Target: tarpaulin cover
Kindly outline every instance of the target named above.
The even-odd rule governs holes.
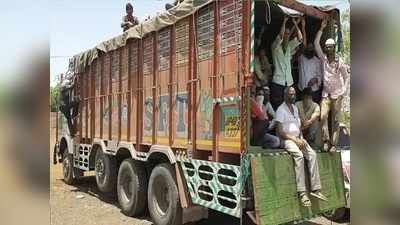
[[[341,3],[339,2],[333,1],[335,2],[329,1],[315,1],[303,0],[299,0],[297,1],[306,5],[310,5],[317,8],[318,9],[325,12],[333,10],[337,8],[337,4],[338,5]],[[293,17],[302,16],[304,15],[304,13],[288,8],[279,4],[278,5],[286,15],[293,16]],[[280,1],[275,1],[278,2]]]
[[[73,57],[70,62],[70,68],[76,73],[83,72],[87,66],[89,66],[98,56],[98,51],[107,52],[117,49],[126,45],[128,39],[141,39],[148,34],[154,31],[158,31],[165,27],[166,27],[175,23],[179,20],[192,14],[200,8],[205,5],[215,0],[186,0],[181,3],[175,7],[156,16],[140,24],[129,29],[120,35],[116,37],[106,41],[100,43],[94,48],[81,53]]]

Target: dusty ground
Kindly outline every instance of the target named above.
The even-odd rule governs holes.
[[[65,184],[62,179],[62,164],[53,165],[51,161],[50,168],[50,192],[51,222],[52,225],[76,225],[80,224],[89,225],[152,225],[151,218],[147,215],[142,218],[134,218],[123,215],[119,210],[116,196],[106,195],[97,190],[95,178],[91,172],[87,177],[81,178],[75,185],[71,186]],[[237,224],[239,224],[239,220],[233,218],[228,216],[222,216],[221,214],[211,211],[208,220],[199,222],[195,225]],[[322,217],[302,224],[304,225],[327,225],[334,224]],[[51,132],[51,150],[54,143],[54,132]]]

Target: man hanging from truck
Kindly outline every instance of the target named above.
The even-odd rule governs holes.
[[[75,124],[73,123],[73,119],[78,115],[79,111],[79,106],[80,102],[79,97],[74,96],[73,94],[74,84],[73,77],[68,78],[70,79],[66,79],[66,81],[60,88],[60,99],[61,104],[59,108],[59,109],[63,114],[65,117],[67,121],[69,131],[71,136],[74,136],[75,132]]]
[[[126,15],[122,18],[121,29],[122,27],[124,32],[130,28],[139,24],[139,22],[136,16],[133,16],[133,7],[131,3],[127,3],[126,6],[126,11],[127,15]]]
[[[308,163],[308,169],[310,176],[311,191],[310,195],[321,200],[327,201],[327,199],[321,192],[321,184],[317,160],[317,155],[316,153],[302,136],[301,131],[301,122],[298,109],[294,104],[296,99],[296,90],[292,87],[286,87],[284,90],[284,97],[285,101],[280,105],[276,112],[277,130],[278,133],[283,142],[284,148],[291,154],[294,159],[295,165],[295,171],[297,190],[301,203],[305,207],[311,207],[311,202],[307,195],[304,167],[305,158]]]
[[[336,47],[336,43],[334,39],[330,38],[325,41],[325,54],[320,45],[320,40],[324,29],[327,25],[327,21],[324,19],[314,41],[315,51],[318,57],[322,61],[323,71],[323,86],[321,106],[321,112],[322,130],[324,146],[324,150],[334,151],[336,147],[338,137],[339,127],[338,117],[341,110],[343,97],[348,86],[349,79],[349,75],[347,71],[348,67],[344,64],[342,59],[335,53]],[[330,138],[328,127],[328,116],[331,111],[333,125],[331,126],[332,134]]]

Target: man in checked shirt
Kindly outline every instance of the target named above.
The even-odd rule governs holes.
[[[334,39],[326,39],[324,53],[320,45],[320,41],[323,31],[327,24],[327,20],[323,20],[314,42],[315,50],[318,57],[321,61],[323,69],[323,85],[321,107],[322,137],[324,144],[324,150],[334,151],[336,148],[339,131],[339,127],[338,116],[341,110],[343,97],[348,86],[349,78],[348,68],[341,59],[335,52],[336,43]],[[332,127],[331,125],[332,133],[330,138],[328,127],[328,116],[331,112]]]

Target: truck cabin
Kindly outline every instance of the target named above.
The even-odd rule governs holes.
[[[262,50],[265,55],[271,68],[267,83],[257,82],[256,71],[253,72],[253,77],[252,84],[250,88],[250,97],[260,104],[267,102],[266,98],[269,98],[269,102],[273,99],[280,96],[274,96],[271,92],[271,85],[274,72],[274,66],[271,46],[278,35],[280,31],[285,17],[289,17],[286,26],[286,30],[291,31],[290,39],[295,38],[297,35],[292,19],[296,19],[305,18],[305,33],[303,33],[301,22],[297,24],[303,36],[303,40],[296,50],[291,59],[291,66],[293,81],[293,86],[296,90],[296,101],[302,100],[302,95],[298,89],[299,75],[299,69],[298,58],[302,53],[306,45],[314,43],[315,36],[319,29],[324,15],[328,20],[328,24],[321,38],[321,46],[324,50],[324,44],[327,39],[332,38],[336,41],[336,52],[341,51],[342,45],[342,40],[340,20],[340,12],[334,5],[326,6],[314,1],[297,1],[292,5],[288,5],[287,1],[283,1],[279,4],[272,1],[255,1],[254,36],[254,59],[256,59]],[[251,118],[250,133],[251,133],[250,142],[250,146],[264,147],[254,139],[259,129],[254,126],[256,125]],[[277,136],[276,130],[271,124],[271,129],[269,133]],[[274,112],[277,110],[277,106],[273,105]],[[302,9],[302,11],[296,11],[294,8]],[[279,97],[283,100],[283,96]],[[264,93],[264,88],[267,89]],[[261,98],[258,96],[264,96]],[[272,120],[270,123],[274,123]]]

